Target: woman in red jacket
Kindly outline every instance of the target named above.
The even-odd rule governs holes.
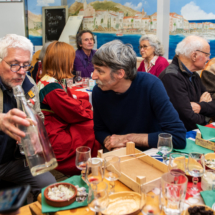
[[[152,74],[158,77],[161,72],[169,65],[168,61],[163,57],[164,51],[162,46],[160,42],[156,36],[152,34],[148,34],[150,35],[145,35],[141,37],[139,43],[140,43],[139,50],[140,48],[140,53],[144,59],[141,63],[138,69],[138,71],[147,72]]]
[[[43,63],[43,68],[42,77],[38,84],[41,109],[45,117],[44,123],[52,146],[58,162],[58,166],[56,169],[67,175],[79,174],[80,172],[75,165],[76,148],[80,146],[87,146],[91,148],[92,156],[97,156],[97,151],[100,147],[100,145],[95,139],[93,127],[94,126],[93,119],[93,113],[90,102],[86,100],[78,100],[71,97],[67,94],[66,79],[72,77],[71,70],[72,72],[75,55],[75,51],[73,47],[67,43],[55,41],[48,46]]]

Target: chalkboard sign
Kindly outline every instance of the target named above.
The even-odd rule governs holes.
[[[44,7],[42,8],[43,24],[43,33],[42,31],[43,37],[43,45],[47,42],[53,41],[59,39],[62,32],[67,21],[68,17],[68,6],[54,6],[52,7]]]

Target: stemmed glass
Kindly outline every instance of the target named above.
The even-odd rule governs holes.
[[[171,153],[169,157],[168,170],[172,173],[180,173],[185,175],[187,170],[187,165],[186,158],[188,161],[188,155],[179,153]]]
[[[142,185],[141,188],[141,197],[140,208],[143,214],[146,215],[151,215],[149,214],[156,215],[160,215],[161,211],[161,206],[160,208],[161,202],[161,189],[159,186],[155,185]]]
[[[173,148],[172,141],[172,135],[167,133],[160,133],[158,136],[158,143],[157,148],[158,146],[158,151],[162,153],[163,157],[163,161],[166,165],[167,163],[167,154],[171,152]]]
[[[103,211],[107,208],[109,203],[108,192],[108,186],[106,182],[101,182],[96,185],[98,186],[91,187],[93,186],[89,186],[88,204],[88,205],[91,210],[95,212],[99,212]]]
[[[86,164],[88,159],[91,158],[91,149],[89,147],[85,146],[81,146],[77,148],[76,149],[76,167],[81,170],[82,170],[81,175],[82,173],[82,177],[86,176],[84,175],[83,170],[86,170]]]
[[[115,192],[115,181],[119,179],[121,175],[120,160],[121,159],[117,156],[111,155],[104,158],[104,176],[109,182],[110,187],[110,191],[109,194],[111,194]]]
[[[193,176],[192,180],[193,182],[193,186],[192,186],[190,191],[188,192],[191,194],[195,194],[199,192],[200,191],[197,186],[199,178],[198,180],[198,177],[204,176],[203,175],[205,171],[205,158],[204,154],[194,152],[189,154],[188,167],[188,173],[192,176]]]
[[[86,172],[85,176],[86,182],[92,186],[92,187],[95,186],[103,180],[103,175],[102,162],[100,158],[89,158],[86,164]]]

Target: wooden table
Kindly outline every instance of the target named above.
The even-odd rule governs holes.
[[[91,211],[88,207],[88,206],[84,207],[69,210],[61,211],[53,213],[51,213],[49,214],[56,215],[95,215],[95,212]],[[41,193],[38,197],[38,201],[36,202],[23,207],[20,210],[20,215],[31,215],[29,207],[31,207],[37,215],[43,215],[41,211]],[[115,190],[116,192],[127,191],[131,191],[131,189],[127,187],[127,186],[123,184],[119,181],[116,181]],[[142,215],[141,211],[138,215]],[[109,183],[106,179],[103,180]],[[164,213],[161,213],[161,215],[164,215]]]

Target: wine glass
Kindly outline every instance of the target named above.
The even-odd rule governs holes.
[[[189,156],[185,154],[177,153],[171,153],[169,157],[168,170],[172,173],[180,173],[185,175],[187,170],[187,164],[188,158]]]
[[[203,175],[205,171],[205,158],[204,154],[194,152],[189,154],[188,165],[188,172],[192,177],[193,175],[192,182],[193,180],[193,185],[190,189],[189,193],[191,194],[195,194],[199,192],[201,192],[200,191],[197,186],[199,178],[197,178],[203,176]]]
[[[156,215],[160,215],[161,211],[161,206],[160,208],[161,202],[161,187],[155,184],[156,185],[153,184],[149,185],[142,185],[141,188],[141,197],[140,208],[143,214],[146,215],[151,215],[149,214]]]
[[[91,149],[89,147],[85,146],[81,146],[77,148],[76,149],[76,167],[81,170],[83,171],[81,173],[82,175],[83,178],[84,176],[83,170],[86,170],[86,163],[89,158],[91,158]]]
[[[99,212],[103,211],[107,208],[109,203],[108,192],[108,187],[107,183],[102,181],[103,182],[98,183],[97,186],[89,186],[88,204],[88,205],[91,210],[95,212]]]
[[[162,153],[163,157],[163,161],[166,165],[167,163],[167,154],[171,152],[173,148],[172,141],[172,135],[167,133],[160,133],[158,136],[158,143],[157,148],[158,146],[158,151]]]
[[[86,164],[86,172],[85,176],[86,182],[92,186],[97,186],[97,184],[101,182],[103,179],[102,161],[100,158],[89,158]]]
[[[115,192],[115,181],[119,179],[121,175],[120,160],[121,159],[117,156],[111,155],[104,158],[104,176],[109,182],[110,186],[110,190],[109,194],[111,194]]]

